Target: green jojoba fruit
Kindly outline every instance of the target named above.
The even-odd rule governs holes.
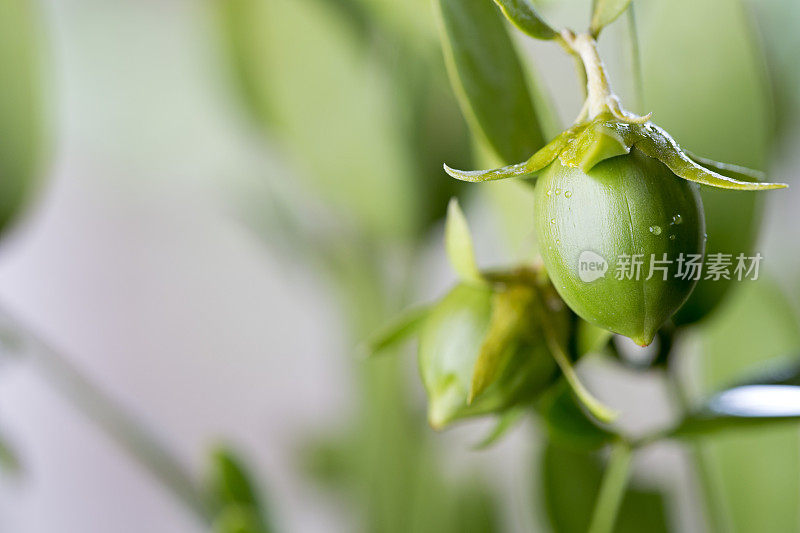
[[[558,293],[579,316],[596,325],[631,338],[640,345],[649,345],[661,325],[675,313],[690,295],[696,281],[677,276],[676,265],[681,254],[703,254],[705,226],[702,204],[695,185],[678,177],[662,162],[633,147],[629,153],[603,160],[585,171],[577,167],[564,166],[557,158],[541,174],[535,188],[535,225],[544,265]]]
[[[418,362],[423,382],[429,398],[429,423],[438,430],[451,422],[466,417],[503,412],[536,396],[554,378],[556,366],[541,334],[536,327],[533,306],[537,304],[535,288],[519,285],[512,285],[505,289],[497,289],[490,286],[461,283],[451,290],[431,311],[420,328]],[[491,376],[482,376],[479,360],[492,351],[500,361],[492,365]],[[482,391],[474,396],[474,387],[479,387]]]

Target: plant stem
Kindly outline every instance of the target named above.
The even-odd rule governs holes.
[[[586,89],[589,106],[588,111],[588,119],[591,119],[608,110],[608,100],[612,95],[603,63],[598,53],[596,40],[588,34],[580,34],[567,41],[579,56],[583,64],[586,75]]]
[[[133,415],[88,379],[63,356],[31,328],[25,325],[3,308],[2,313],[11,324],[12,333],[19,337],[21,353],[27,353],[46,379],[70,402],[116,442],[134,459],[139,463],[179,501],[204,522],[211,523],[211,508],[191,474],[155,435],[144,427]]]
[[[642,112],[645,106],[644,96],[643,77],[640,46],[633,3],[631,3],[627,10],[628,30],[631,48],[631,52],[632,69],[636,99],[636,112]]]
[[[590,525],[588,529],[589,533],[612,533],[619,509],[622,503],[625,493],[629,476],[632,455],[630,447],[622,440],[614,443],[606,470],[603,478]]]

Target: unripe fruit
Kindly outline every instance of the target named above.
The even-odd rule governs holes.
[[[629,337],[641,345],[649,344],[660,326],[684,303],[691,293],[696,281],[676,276],[676,264],[681,254],[702,254],[704,250],[704,215],[696,186],[674,175],[666,165],[634,148],[629,153],[607,159],[593,166],[588,172],[562,165],[556,158],[541,175],[535,187],[535,226],[543,261],[554,286],[566,303],[580,316],[591,323]],[[579,271],[581,255],[597,263],[606,262],[607,270],[597,279],[582,280]],[[662,260],[664,253],[670,262],[666,276],[659,270],[649,279],[651,259]],[[636,257],[642,263],[638,274],[631,268],[626,273],[624,263],[626,256],[634,265]]]
[[[496,302],[497,290],[489,286],[479,286],[462,283],[450,291],[432,310],[423,323],[420,330],[418,360],[420,373],[429,398],[428,419],[433,428],[440,428],[457,419],[492,413],[501,413],[513,406],[530,399],[543,390],[555,375],[555,363],[541,334],[534,325],[536,318],[533,314],[524,316],[531,321],[531,327],[525,327],[502,343],[503,363],[498,375],[471,403],[469,398],[480,352],[486,339]]]

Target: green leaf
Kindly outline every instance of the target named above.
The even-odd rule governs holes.
[[[593,35],[597,36],[603,28],[611,23],[615,20],[627,9],[632,0],[595,0],[594,5],[594,9],[590,25],[590,30]]]
[[[800,471],[798,424],[786,423],[751,431],[724,431],[698,442],[702,449],[699,458],[700,468],[712,474],[710,478],[712,497],[720,502],[721,507],[737,531],[800,531],[800,507],[796,495],[800,493],[800,478],[785,473]],[[752,379],[760,379],[763,366],[786,360],[786,355],[800,353],[800,320],[783,290],[763,278],[756,282],[743,283],[704,324],[700,331],[701,348],[695,359],[687,361],[696,371],[699,382],[699,397],[703,398]]]
[[[545,22],[539,15],[534,7],[529,0],[494,0],[496,4],[500,7],[504,15],[519,29],[530,36],[539,39],[547,40],[552,39],[557,35],[556,31]]]
[[[498,378],[503,371],[511,354],[510,348],[514,340],[529,323],[529,317],[535,294],[528,287],[511,287],[504,291],[496,293],[493,297],[491,318],[474,367],[468,399],[469,404],[477,398]]]
[[[0,467],[5,473],[13,475],[19,474],[21,470],[21,463],[15,450],[0,436]]]
[[[451,82],[474,134],[486,141],[503,162],[508,163],[524,160],[544,145],[544,136],[533,105],[522,66],[498,9],[487,0],[437,0],[442,42]]]
[[[756,182],[738,179],[722,175],[695,162],[685,153],[681,149],[674,139],[665,131],[649,122],[635,129],[638,135],[634,145],[648,156],[658,159],[670,168],[673,173],[684,179],[705,185],[726,189],[755,191],[784,188],[789,185],[781,183]]]
[[[492,181],[534,174],[545,168],[585,129],[588,125],[582,124],[563,131],[546,145],[534,153],[527,161],[500,168],[488,170],[466,171],[453,169],[445,165],[445,171],[451,176],[462,181],[473,182],[479,182]]]
[[[610,431],[598,425],[586,415],[580,407],[565,380],[561,379],[540,397],[536,405],[536,409],[542,420],[548,433],[550,440],[560,445],[578,449],[596,449],[611,441],[615,435]]]
[[[511,429],[517,425],[521,420],[527,409],[523,407],[518,407],[510,409],[498,417],[497,423],[490,433],[479,443],[475,447],[476,450],[483,450],[493,445]]]
[[[394,346],[406,340],[411,336],[416,333],[430,311],[430,306],[417,306],[406,310],[395,317],[366,341],[362,350],[358,350],[369,356],[377,355]]]
[[[602,464],[595,455],[583,451],[561,447],[554,443],[548,443],[540,459],[542,485],[545,511],[554,533],[586,533],[600,488],[602,477]],[[616,522],[614,533],[665,533],[669,530],[664,493],[654,489],[639,487],[633,482],[626,491]]]
[[[256,512],[250,507],[234,505],[230,505],[221,512],[213,522],[213,533],[268,533],[269,530],[264,529]]]
[[[472,239],[468,224],[456,198],[452,198],[449,203],[445,228],[445,245],[449,261],[462,281],[478,283],[483,283],[483,278],[477,266]]]
[[[25,0],[11,0],[0,3],[0,233],[18,216],[36,190],[46,143],[44,128],[44,96],[42,49],[42,30],[38,3]]]
[[[255,484],[241,461],[232,450],[225,447],[219,447],[211,453],[207,485],[209,493],[219,510],[220,533],[246,533],[265,532],[269,531],[268,520]]]

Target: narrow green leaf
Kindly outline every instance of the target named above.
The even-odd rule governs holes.
[[[263,527],[256,512],[251,508],[245,506],[231,505],[221,511],[214,521],[213,526],[213,533],[268,533],[268,530]]]
[[[602,422],[609,423],[616,419],[618,413],[607,406],[594,396],[581,382],[553,329],[546,309],[541,309],[541,313],[544,335],[549,349],[570,388],[582,406],[593,416]]]
[[[539,39],[547,40],[552,39],[557,35],[556,31],[543,20],[529,0],[494,0],[496,4],[500,7],[504,15],[519,29],[530,36]]]
[[[9,226],[25,207],[36,189],[47,141],[45,132],[43,67],[41,15],[39,3],[25,0],[9,0],[0,2],[0,232]]]
[[[498,9],[488,0],[437,0],[442,42],[451,82],[474,134],[485,140],[504,164],[524,160],[544,145],[544,135],[531,99],[522,65]]]
[[[594,9],[590,25],[590,30],[593,35],[597,36],[603,28],[611,23],[615,20],[627,9],[632,0],[596,0],[594,4]]]
[[[528,323],[528,316],[536,293],[525,287],[512,287],[494,295],[490,322],[476,361],[472,377],[468,401],[470,403],[492,384],[502,372],[508,362],[509,350],[510,343]]]
[[[587,125],[582,124],[563,131],[543,147],[534,153],[527,161],[495,169],[471,171],[455,170],[444,164],[445,171],[451,176],[462,181],[475,182],[495,181],[507,178],[518,177],[537,173],[545,168],[569,146],[570,142],[574,140],[586,129]]]
[[[242,462],[233,451],[225,447],[219,447],[211,453],[209,471],[207,478],[207,487],[209,494],[217,508],[218,521],[216,525],[220,533],[267,533],[270,529],[265,510],[256,486],[246,468]]]
[[[651,123],[647,123],[636,129],[637,134],[636,147],[649,156],[658,159],[672,170],[679,177],[705,185],[726,189],[757,191],[784,188],[789,185],[782,183],[752,182],[725,176],[702,166],[697,163],[684,153],[676,142],[667,132]]]
[[[461,280],[469,282],[482,283],[483,279],[476,262],[471,234],[465,217],[456,198],[452,198],[449,203],[445,228],[445,247],[450,262]]]
[[[523,162],[499,168],[487,170],[464,171],[451,168],[445,164],[444,169],[450,176],[459,180],[463,181],[476,183],[500,180],[508,178],[524,176],[531,173],[527,166],[527,162]]]
[[[359,351],[369,356],[373,356],[378,355],[387,349],[397,345],[404,341],[417,332],[419,327],[428,315],[430,308],[429,306],[417,306],[407,309],[399,314],[367,340]]]
[[[517,425],[521,420],[526,411],[525,407],[517,407],[508,410],[499,417],[496,424],[492,430],[480,443],[476,445],[474,449],[479,450],[485,449],[493,445],[511,429]]]

